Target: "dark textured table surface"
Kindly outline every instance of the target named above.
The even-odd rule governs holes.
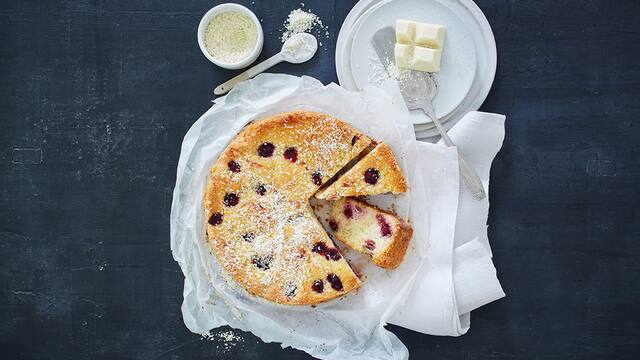
[[[307,358],[306,353],[261,342],[250,334],[242,333],[243,341],[231,348],[188,332],[181,319],[183,276],[169,249],[169,211],[181,141],[187,129],[211,104],[213,87],[235,73],[216,68],[203,57],[194,39],[201,16],[217,1],[15,1],[0,2],[0,350],[4,359],[118,359]],[[414,359],[636,359],[640,357],[640,332],[637,322],[640,309],[640,179],[638,118],[640,114],[640,2],[595,0],[550,1],[478,0],[493,28],[500,57],[494,86],[482,110],[507,114],[505,143],[492,168],[489,232],[497,267],[507,298],[473,312],[471,332],[460,338],[433,337],[390,326],[407,345]],[[336,81],[333,47],[340,25],[354,2],[339,0],[305,1],[328,27],[331,35],[313,61],[299,66],[278,66],[272,71],[312,75],[326,83]],[[283,20],[297,1],[243,1],[262,19],[266,38],[262,59],[277,51]]]

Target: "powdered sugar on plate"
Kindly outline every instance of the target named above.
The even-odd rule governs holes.
[[[386,79],[393,79],[399,81],[403,81],[407,80],[413,76],[413,71],[406,69],[397,67],[394,60],[389,58],[385,59],[383,64],[377,56],[371,56],[369,60],[369,66],[368,83],[379,87]]]

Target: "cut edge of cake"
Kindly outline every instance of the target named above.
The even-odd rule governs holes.
[[[319,199],[334,200],[345,197],[376,195],[389,193],[394,194],[400,194],[408,191],[408,187],[407,182],[392,150],[388,144],[384,143],[379,143],[359,161],[327,187],[318,191],[314,196]]]
[[[404,258],[414,231],[410,224],[391,212],[385,211],[367,203],[351,198],[342,198],[332,204],[331,217],[329,221],[329,226],[335,238],[354,250],[370,256],[375,264],[382,268],[391,269],[398,267]]]

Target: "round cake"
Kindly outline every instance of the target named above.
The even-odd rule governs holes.
[[[205,213],[207,221],[207,239],[218,261],[239,284],[252,294],[282,304],[315,304],[335,298],[359,287],[361,283],[314,215],[309,203],[309,198],[351,161],[370,148],[372,140],[347,123],[322,113],[302,111],[277,115],[250,123],[232,140],[211,169],[205,193]]]

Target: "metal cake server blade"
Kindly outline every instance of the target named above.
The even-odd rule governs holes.
[[[370,40],[378,57],[381,62],[383,66],[386,66],[388,61],[394,60],[394,45],[396,41],[395,29],[392,27],[385,27],[380,29],[374,33]]]
[[[420,109],[433,121],[443,140],[447,146],[455,146],[435,114],[432,101],[437,92],[437,86],[433,78],[430,74],[423,72],[410,70],[411,74],[400,79],[396,79],[406,105],[409,110]],[[371,38],[370,41],[383,67],[386,68],[390,61],[395,61],[394,49],[396,40],[395,35],[395,29],[391,27],[384,27],[375,32]],[[458,152],[460,173],[467,187],[471,190],[472,194],[477,200],[481,200],[487,196],[481,180],[475,171],[468,163],[459,151]]]

